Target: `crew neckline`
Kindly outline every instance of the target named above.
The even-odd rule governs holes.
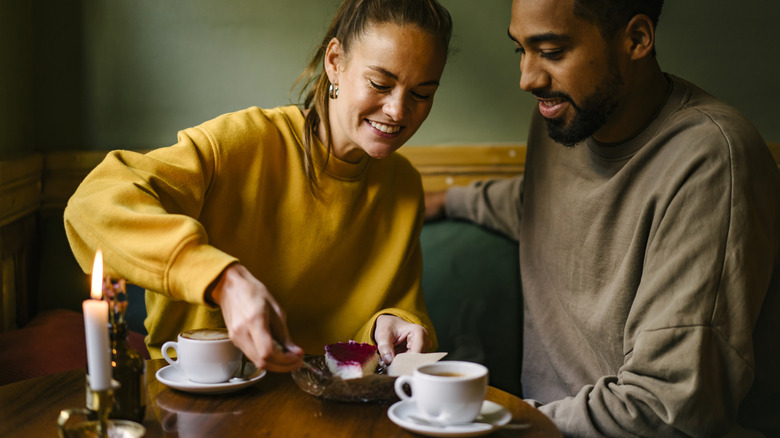
[[[316,174],[323,172],[328,175],[335,178],[345,180],[354,180],[359,178],[367,169],[371,161],[370,157],[366,154],[358,161],[353,163],[341,159],[329,152],[319,138],[315,137],[312,147],[312,159]],[[303,149],[302,133],[304,132],[305,119],[302,110],[296,106],[293,105],[280,108],[280,112],[284,115],[293,131],[301,149]]]
[[[669,89],[666,97],[663,103],[645,128],[636,135],[629,139],[620,143],[605,144],[597,142],[591,135],[585,142],[590,151],[594,154],[605,159],[615,160],[628,158],[640,150],[655,134],[663,125],[668,117],[677,110],[685,92],[686,88],[682,82],[672,75],[665,74],[669,82]]]

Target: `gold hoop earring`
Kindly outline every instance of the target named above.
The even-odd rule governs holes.
[[[332,83],[330,83],[328,90],[328,96],[332,99],[337,99],[339,94],[339,90],[338,86]]]

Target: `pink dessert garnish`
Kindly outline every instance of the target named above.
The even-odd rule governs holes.
[[[366,343],[359,343],[351,340],[345,343],[341,342],[334,344],[329,344],[325,346],[325,358],[327,366],[334,376],[338,376],[344,379],[351,379],[358,378],[375,373],[378,362],[377,347]]]

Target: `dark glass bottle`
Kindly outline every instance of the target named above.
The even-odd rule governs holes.
[[[112,377],[119,383],[119,387],[114,389],[113,406],[109,418],[124,419],[142,423],[145,415],[146,405],[146,374],[145,363],[142,355],[129,344],[127,323],[125,319],[125,312],[128,304],[124,279],[113,283],[109,280],[105,288],[113,310],[110,314],[112,359]]]

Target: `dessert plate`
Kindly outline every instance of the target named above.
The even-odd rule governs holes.
[[[483,404],[477,422],[460,425],[437,426],[430,424],[423,424],[414,418],[423,416],[418,412],[416,405],[413,401],[401,401],[394,404],[388,409],[388,417],[397,425],[409,431],[423,435],[438,437],[471,437],[489,434],[507,424],[511,419],[511,415],[502,405],[486,400]]]
[[[324,356],[312,356],[308,355],[303,358],[307,365],[291,372],[292,378],[301,389],[310,394],[326,399],[347,402],[382,403],[390,403],[398,400],[394,387],[395,377],[387,375],[385,366],[380,362],[377,368],[376,373],[359,378],[345,380],[332,374],[327,365]]]
[[[172,388],[183,391],[193,393],[219,394],[233,392],[247,387],[253,385],[263,378],[266,374],[266,370],[257,370],[252,363],[247,363],[243,376],[239,377],[234,377],[227,382],[219,383],[199,383],[193,382],[186,378],[182,371],[172,365],[166,366],[157,371],[156,376],[158,381]]]

